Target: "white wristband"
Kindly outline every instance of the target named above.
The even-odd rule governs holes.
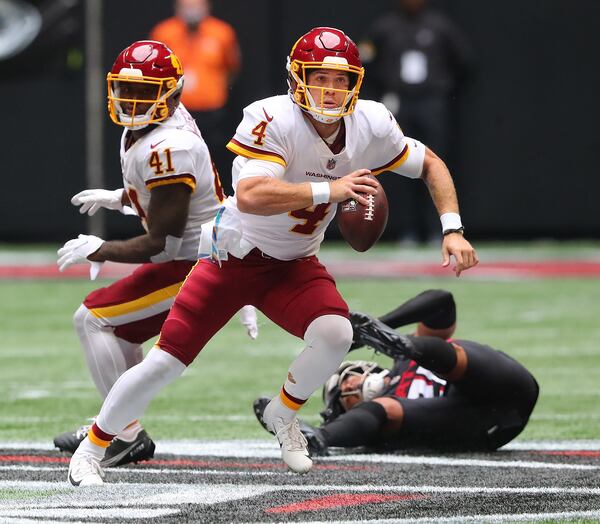
[[[330,186],[329,182],[321,182],[317,183],[311,182],[310,184],[311,186],[313,205],[317,205],[329,202],[330,196]]]
[[[440,217],[442,228],[442,232],[453,229],[458,229],[462,227],[461,216],[457,213],[443,213]]]

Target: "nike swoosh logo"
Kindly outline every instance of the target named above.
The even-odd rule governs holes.
[[[159,144],[165,141],[167,139],[164,139],[160,141],[155,144],[151,144],[150,146],[152,150],[153,149],[156,148]]]
[[[263,111],[266,118],[267,122],[271,122],[273,119],[273,117],[269,116],[263,106]]]

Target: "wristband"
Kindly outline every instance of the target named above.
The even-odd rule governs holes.
[[[444,235],[450,230],[458,230],[462,228],[462,224],[460,216],[458,213],[445,213],[440,216],[441,226],[442,224],[442,231]]]
[[[320,182],[316,183],[312,182],[310,184],[311,186],[313,205],[317,205],[329,202],[330,196],[330,187],[329,182]]]

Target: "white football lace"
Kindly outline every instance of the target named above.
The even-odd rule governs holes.
[[[89,424],[80,426],[76,431],[76,436],[78,439],[85,438],[89,432],[89,431],[91,427],[95,422],[95,417],[93,418],[88,418]]]
[[[78,428],[76,432],[76,436],[78,439],[85,438],[89,432],[90,428],[91,428],[91,424],[89,425],[85,425]]]
[[[307,449],[307,441],[305,437],[300,431],[299,426],[298,419],[294,417],[293,421],[281,427],[276,434],[282,445],[289,451],[301,451],[305,452]]]
[[[367,197],[368,204],[366,208],[364,218],[368,221],[373,221],[374,217],[374,209],[375,199],[374,195],[369,194]]]
[[[104,477],[104,473],[98,462],[92,457],[87,455],[83,455],[80,459],[76,461],[74,471],[74,477],[78,478],[82,478],[90,474],[96,474],[100,476],[100,477]]]

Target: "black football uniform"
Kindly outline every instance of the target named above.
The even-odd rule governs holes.
[[[396,435],[383,434],[379,444],[387,448],[419,447],[459,449],[497,449],[514,438],[523,430],[536,403],[539,391],[538,383],[528,370],[509,356],[486,345],[467,340],[452,340],[466,351],[468,359],[468,367],[464,377],[456,382],[447,382],[412,360],[396,359],[390,374],[392,379],[389,386],[382,396],[389,396],[397,399],[403,407],[404,417],[401,429]]]

